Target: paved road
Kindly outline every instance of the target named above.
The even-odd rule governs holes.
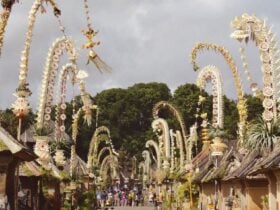
[[[156,208],[152,207],[132,207],[130,206],[126,207],[120,206],[122,207],[115,207],[114,210],[153,210]]]

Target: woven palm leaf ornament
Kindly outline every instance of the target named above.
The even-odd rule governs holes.
[[[271,121],[276,119],[279,111],[279,105],[278,107],[280,88],[279,76],[280,74],[280,52],[277,45],[276,36],[272,31],[272,27],[268,27],[268,26],[265,20],[261,19],[254,15],[245,14],[235,17],[233,21],[231,21],[231,25],[234,31],[230,36],[241,42],[245,41],[246,44],[249,40],[255,43],[258,49],[261,62],[262,73],[263,81],[263,88],[262,92],[263,100],[263,108],[264,106],[263,118],[267,123],[271,123]]]
[[[89,5],[87,0],[84,0],[84,6],[87,24],[87,28],[83,30],[82,31],[87,40],[85,44],[82,45],[82,49],[83,48],[88,50],[88,59],[87,64],[92,63],[96,66],[96,67],[101,73],[106,72],[111,72],[111,67],[106,64],[100,57],[96,52],[94,49],[96,46],[100,45],[100,41],[96,41],[94,40],[96,35],[98,34],[98,31],[95,31],[92,26],[91,23],[91,21],[89,13],[90,13],[89,9]]]

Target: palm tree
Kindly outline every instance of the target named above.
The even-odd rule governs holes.
[[[272,151],[280,136],[280,118],[276,119],[277,120],[270,122],[272,123],[268,123],[265,121],[260,117],[259,118],[253,121],[248,125],[248,129],[245,138],[244,144],[243,146],[251,151],[255,149],[259,149],[261,151]]]

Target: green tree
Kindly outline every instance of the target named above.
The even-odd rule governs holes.
[[[236,104],[237,103],[233,100],[229,99],[225,96],[223,97],[224,105],[224,130],[229,134],[229,138],[234,139],[237,137],[237,133],[238,127],[237,125],[239,120],[239,116]]]
[[[199,113],[206,112],[208,116],[208,120],[211,121],[212,117],[212,97],[209,97],[209,96],[205,91],[201,90],[194,84],[188,84],[187,82],[187,84],[179,86],[175,91],[173,97],[172,102],[178,107],[182,114],[186,124],[187,129],[195,123],[195,115],[197,111],[198,105],[199,96],[201,95],[205,97],[206,97],[206,101],[203,104]]]
[[[170,91],[166,84],[153,82],[155,83],[142,83],[136,84],[126,89],[116,88],[105,90],[98,94],[93,98],[94,102],[99,108],[98,125],[102,125],[107,126],[110,130],[113,143],[116,149],[125,148],[130,156],[137,154],[139,157],[144,147],[144,145],[147,139],[152,137],[153,135],[151,131],[152,113],[152,109],[154,104],[162,100],[168,100],[172,97]],[[82,158],[86,159],[89,142],[94,131],[95,123],[95,118],[93,121],[93,127],[81,127],[81,131],[78,136],[77,141],[81,142],[77,149]],[[92,131],[90,133],[82,131],[83,129]]]
[[[12,109],[7,109],[3,111],[1,111],[0,116],[0,120],[1,126],[5,129],[15,138],[17,138],[17,131],[19,122],[18,119],[13,112]],[[21,133],[22,133],[27,129],[31,126],[30,125],[34,124],[35,120],[35,116],[31,109],[31,111],[28,114],[22,121]]]
[[[247,133],[246,134],[245,142],[244,146],[251,151],[255,149],[259,149],[261,151],[266,151],[271,152],[276,144],[280,142],[279,141],[278,139],[280,135],[280,119],[276,119],[276,120],[269,123],[266,122],[260,117],[255,120],[254,120],[249,124]]]
[[[247,117],[248,122],[253,121],[251,120],[256,120],[262,113],[264,109],[262,105],[262,100],[259,98],[255,97],[251,95],[245,95],[246,100],[247,104],[248,114],[248,119]]]

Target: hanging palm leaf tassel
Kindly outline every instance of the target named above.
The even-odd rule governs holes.
[[[88,63],[92,62],[100,72],[101,73],[106,72],[110,73],[112,71],[111,67],[106,64],[97,54],[95,51],[91,50],[90,49],[88,56],[88,60],[87,64],[90,64]]]

